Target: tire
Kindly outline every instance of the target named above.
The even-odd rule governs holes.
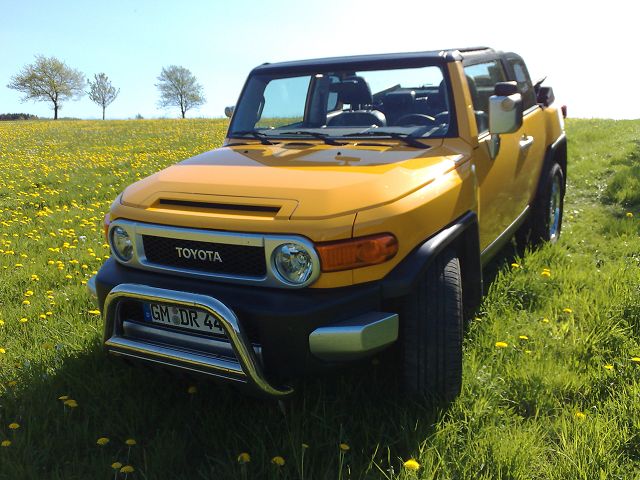
[[[558,163],[554,163],[544,176],[542,186],[534,201],[529,215],[525,223],[516,234],[516,239],[519,246],[524,247],[528,245],[538,246],[544,243],[556,243],[560,236],[562,224],[565,186],[565,181],[562,169]]]
[[[403,384],[407,393],[430,397],[437,402],[449,403],[459,395],[462,382],[462,354],[463,320],[461,274],[459,260],[451,250],[445,250],[432,263],[412,293],[406,297],[400,318],[403,339],[401,359],[403,363]]]

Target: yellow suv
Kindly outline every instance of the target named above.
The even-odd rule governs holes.
[[[482,267],[515,233],[522,242],[556,241],[560,233],[567,162],[562,110],[555,107],[552,89],[532,82],[521,56],[485,48],[468,49],[332,58],[258,65],[250,74],[236,106],[226,109],[232,117],[224,146],[179,163],[131,185],[115,200],[105,220],[105,231],[113,254],[89,284],[104,315],[104,344],[107,351],[124,358],[228,380],[276,397],[292,393],[292,380],[307,373],[361,359],[397,344],[406,389],[450,401],[461,391],[463,311],[477,304],[482,294]]]

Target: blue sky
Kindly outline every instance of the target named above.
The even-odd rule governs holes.
[[[228,2],[196,0],[168,1],[113,0],[109,2],[0,0],[0,113],[23,112],[52,117],[49,103],[20,102],[20,93],[6,88],[11,76],[33,60],[35,55],[55,56],[89,76],[104,71],[122,93],[107,110],[107,118],[130,118],[139,113],[146,118],[179,116],[177,109],[158,109],[156,79],[162,67],[176,63],[191,70],[203,86],[208,103],[186,116],[221,117],[225,105],[234,104],[249,70],[262,62],[341,55],[424,50],[473,45],[487,45],[504,50],[513,50],[523,56],[533,77],[548,75],[548,84],[553,86],[558,102],[568,105],[570,117],[640,118],[640,103],[636,96],[640,65],[629,52],[635,49],[636,16],[629,1],[611,0],[606,3],[591,1],[577,3],[542,0],[531,2],[495,1],[412,1],[380,2],[352,0],[293,1],[239,0]],[[100,118],[101,109],[87,98],[64,103],[61,116]]]

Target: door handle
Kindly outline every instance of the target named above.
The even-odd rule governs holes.
[[[533,143],[534,141],[534,137],[532,136],[528,136],[524,134],[519,141],[519,146],[520,150],[524,150],[529,148]]]

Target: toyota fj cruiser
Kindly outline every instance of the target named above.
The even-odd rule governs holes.
[[[463,310],[477,304],[482,294],[482,266],[513,236],[531,242],[556,241],[560,234],[567,162],[563,117],[550,88],[532,82],[521,56],[485,48],[465,48],[439,51],[332,58],[258,65],[250,74],[236,106],[227,110],[232,117],[224,146],[186,160],[131,185],[115,200],[105,220],[105,230],[113,255],[89,283],[104,317],[104,346],[108,352],[132,360],[189,371],[247,385],[274,397],[292,393],[291,380],[302,374],[362,358],[397,344],[403,381],[407,390],[450,400],[461,391]]]

